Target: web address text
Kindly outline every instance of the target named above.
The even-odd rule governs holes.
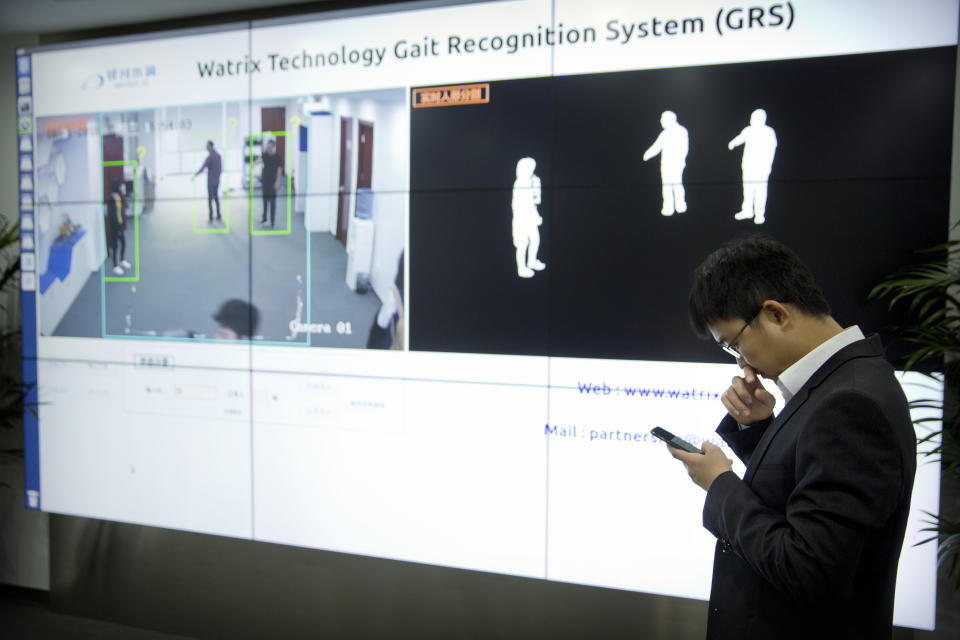
[[[683,389],[673,388],[650,387],[612,386],[605,382],[598,383],[592,382],[577,382],[577,388],[580,394],[603,396],[621,396],[641,398],[649,398],[675,400],[707,400],[712,401],[719,400],[720,393],[715,391],[700,389],[692,387]]]

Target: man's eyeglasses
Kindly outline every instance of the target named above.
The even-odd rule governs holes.
[[[745,323],[743,326],[733,339],[732,341],[727,342],[721,338],[716,338],[716,342],[719,347],[738,360],[742,357],[738,345],[739,339],[745,330],[756,318],[762,310],[762,305]]]

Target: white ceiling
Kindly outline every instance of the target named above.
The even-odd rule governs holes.
[[[306,4],[322,9],[319,5],[328,0],[0,0],[0,34],[45,34],[88,30],[97,28],[139,24],[217,14],[258,10]],[[382,5],[382,1],[365,3]]]

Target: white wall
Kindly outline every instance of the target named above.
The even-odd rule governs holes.
[[[337,124],[341,117],[353,118],[352,170],[349,184],[354,190],[357,178],[360,121],[372,123],[374,131],[372,181],[375,230],[371,281],[374,291],[382,301],[389,298],[396,273],[399,255],[403,250],[406,240],[409,173],[409,118],[406,106],[406,89],[377,92],[370,97],[359,94],[333,96],[326,100]],[[355,209],[355,198],[351,195],[349,209],[351,216]]]
[[[409,160],[409,113],[405,103],[406,91],[402,91],[400,103],[379,103],[379,126],[375,127],[373,189],[376,194],[376,231],[371,284],[381,300],[390,295],[396,273],[399,255],[406,245],[408,212]]]
[[[87,131],[58,135],[36,136],[35,161],[36,176],[35,189],[35,221],[37,244],[36,259],[37,275],[46,273],[49,267],[50,250],[66,217],[76,226],[87,232],[72,249],[70,272],[62,279],[56,279],[41,293],[38,280],[39,312],[40,331],[45,335],[51,335],[83,288],[93,272],[100,268],[106,253],[101,221],[103,216],[100,135],[97,119],[92,117],[87,123]]]
[[[309,180],[305,187],[308,194],[306,201],[307,214],[305,221],[310,231],[325,231],[335,235],[336,231],[339,160],[339,120],[327,112],[314,112],[304,116],[309,126],[308,154],[309,158]]]

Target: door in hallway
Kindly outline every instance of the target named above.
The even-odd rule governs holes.
[[[262,132],[286,131],[285,116],[285,107],[263,107],[261,110],[261,128]],[[276,146],[276,153],[279,154],[281,161],[281,169],[285,175],[285,151],[286,135],[283,136],[275,136]]]
[[[340,124],[340,166],[339,170],[337,227],[336,236],[342,245],[346,246],[348,230],[350,194],[349,184],[352,171],[352,155],[353,145],[352,141],[353,119],[341,117]]]

